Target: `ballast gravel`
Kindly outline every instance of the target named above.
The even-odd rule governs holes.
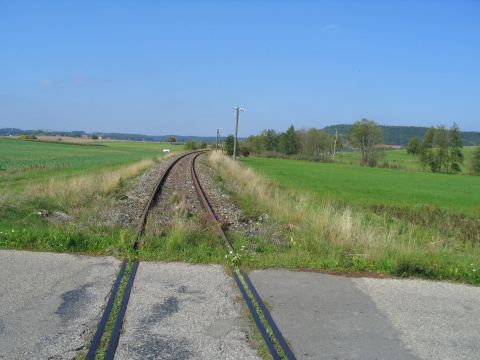
[[[134,283],[124,323],[124,330],[119,342],[115,359],[144,359],[259,359],[249,343],[249,329],[242,316],[243,307],[231,279],[220,265],[193,265],[182,263],[155,263],[141,262]]]
[[[149,170],[139,177],[134,186],[125,194],[120,196],[112,208],[107,210],[104,215],[104,220],[107,224],[118,225],[126,227],[134,227],[154,189],[155,185],[171,163],[180,155],[177,155],[166,158],[162,158]]]
[[[93,257],[22,251],[0,250],[0,359],[73,359],[87,348],[95,329],[119,267],[119,261],[111,257]]]

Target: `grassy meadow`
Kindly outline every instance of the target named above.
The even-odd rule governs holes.
[[[53,179],[66,178],[94,173],[99,171],[117,169],[125,165],[162,155],[162,149],[180,150],[184,146],[144,142],[114,141],[99,141],[95,143],[91,141],[82,143],[71,143],[47,141],[25,141],[13,139],[0,138],[0,192],[22,191],[26,186]]]
[[[419,155],[415,156],[407,154],[406,149],[392,149],[383,151],[384,157],[379,161],[379,165],[384,167],[409,171],[425,171],[419,160]],[[335,161],[339,163],[354,165],[360,164],[360,153],[355,151],[348,152],[339,152]],[[463,148],[464,159],[464,163],[461,167],[463,174],[468,174],[470,170],[470,164],[475,147],[473,146],[468,146]]]
[[[369,168],[356,165],[350,165],[334,163],[321,163],[304,161],[268,158],[244,158],[243,163],[262,174],[277,182],[281,186],[311,193],[320,199],[328,199],[361,206],[373,206],[377,205],[414,208],[426,205],[458,213],[480,216],[480,177],[439,174],[424,172],[411,172],[379,168]]]
[[[104,225],[105,212],[118,196],[125,192],[135,178],[164,157],[163,149],[182,150],[182,146],[146,142],[104,141],[93,144],[89,143],[74,144],[6,139],[0,139],[0,222],[0,247],[44,250],[49,251],[118,254],[129,253],[134,231],[123,228]],[[53,214],[57,213],[57,221],[52,221],[50,217],[41,216],[42,212]]]
[[[251,239],[234,233],[236,248],[245,247],[242,263],[251,267],[281,267],[339,272],[383,273],[398,276],[416,276],[434,279],[447,279],[476,284],[480,283],[480,261],[479,214],[475,206],[479,199],[480,178],[467,176],[453,176],[361,167],[342,164],[327,164],[282,159],[244,158],[240,164],[213,153],[211,160],[218,170],[221,177],[220,181],[251,219],[268,216],[268,220],[264,224],[264,233]]]

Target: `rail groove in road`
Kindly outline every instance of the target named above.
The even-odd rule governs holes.
[[[248,276],[241,268],[240,270],[233,273],[234,278],[257,326],[268,348],[273,359],[279,359],[281,358],[260,318],[260,315],[250,298],[241,280],[243,278],[249,291],[260,308],[263,315],[272,331],[273,336],[283,351],[288,360],[292,360],[296,358],[281,332],[278,328],[265,305]],[[202,204],[207,212],[210,216],[212,221],[217,222],[219,232],[226,245],[229,250],[235,250],[220,225],[219,220],[209,202],[206,194],[199,181],[195,168],[195,161],[202,153],[198,153],[193,158],[191,165],[191,172],[197,192],[202,200]]]
[[[294,355],[274,321],[248,276],[241,268],[232,273],[236,283],[262,337],[273,359],[282,359],[273,341],[274,339],[288,360],[296,359]],[[234,251],[231,241],[227,237],[221,226],[220,222],[212,207],[204,190],[201,185],[196,172],[195,165],[197,158],[207,151],[195,151],[180,155],[172,161],[157,182],[147,202],[137,223],[135,241],[133,245],[134,250],[138,250],[141,246],[141,239],[150,210],[158,197],[162,193],[162,188],[171,171],[181,159],[193,154],[190,164],[190,171],[193,183],[197,194],[204,209],[213,223],[217,224],[218,231],[229,251]],[[112,360],[115,355],[131,291],[139,263],[138,259],[133,263],[122,298],[120,307],[111,335],[105,355],[105,359]],[[124,259],[120,271],[114,284],[106,307],[99,323],[94,337],[91,343],[86,359],[93,360],[100,346],[105,327],[111,313],[115,299],[124,275],[127,259]],[[268,332],[261,319],[261,313],[271,329],[272,336]],[[248,293],[252,294],[253,302]],[[257,310],[256,303],[261,312]]]

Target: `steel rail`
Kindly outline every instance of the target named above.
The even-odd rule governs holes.
[[[140,238],[143,233],[148,215],[149,211],[158,195],[161,193],[161,190],[169,174],[175,165],[182,159],[189,155],[196,153],[197,152],[190,152],[181,155],[177,157],[172,161],[159,179],[155,185],[153,190],[138,220],[135,237],[135,241],[133,246],[135,250],[138,249],[139,245]]]
[[[121,266],[119,273],[113,286],[106,306],[99,323],[95,334],[90,344],[89,350],[86,357],[87,360],[91,360],[95,359],[95,355],[101,344],[101,340],[105,332],[105,328],[113,308],[114,302],[123,279],[128,259],[124,259]],[[135,260],[132,266],[122,298],[119,312],[115,322],[105,355],[105,359],[113,359],[118,343],[131,291],[139,264],[139,260]],[[183,154],[176,157],[170,164],[156,183],[152,192],[138,220],[133,248],[136,251],[139,247],[139,241],[144,230],[148,213],[157,197],[161,192],[161,190],[169,174],[175,165],[182,159],[189,155],[197,153],[199,151],[195,151]]]
[[[278,342],[288,360],[296,360],[296,358],[278,327],[275,323],[272,317],[247,274],[240,268],[240,275],[244,278],[248,289],[261,309],[265,319],[272,330],[274,336]],[[264,339],[273,359],[280,359],[278,353],[273,345],[263,324],[260,320],[260,317],[258,312],[248,296],[242,283],[239,278],[238,274],[234,271],[233,275],[235,280],[250,311],[259,331]],[[198,194],[202,201],[202,205],[209,215],[211,219],[220,225],[219,220],[213,209],[203,188],[200,183],[196,172],[195,165],[196,160],[202,154],[200,153],[192,157],[191,168],[191,172],[193,181]],[[226,236],[226,235],[221,226],[217,226],[220,234],[224,240],[229,250],[233,251],[233,246]]]
[[[219,226],[219,232],[225,244],[229,251],[233,251],[233,247],[230,241],[227,237],[221,226],[219,219],[215,213],[199,181],[198,176],[195,169],[195,162],[198,157],[205,152],[200,152],[193,157],[191,164],[191,174],[194,186],[204,209],[207,213],[212,221]]]
[[[94,360],[97,351],[101,344],[101,340],[108,320],[111,312],[113,308],[114,302],[124,275],[127,263],[127,259],[123,259],[120,270],[114,283],[106,306],[103,313],[102,317],[97,327],[96,333],[93,338],[88,352],[86,356],[86,360]]]
[[[123,320],[127,309],[128,303],[138,267],[140,261],[136,260],[133,264],[131,268],[129,276],[122,299],[120,306],[119,312],[117,315],[108,345],[105,355],[105,360],[113,360],[117,347],[123,323]]]
[[[238,287],[246,304],[253,318],[256,325],[262,336],[273,359],[274,360],[280,360],[281,358],[276,349],[265,327],[262,322],[258,313],[253,303],[250,299],[245,288],[242,283],[237,273],[233,271],[233,276]]]

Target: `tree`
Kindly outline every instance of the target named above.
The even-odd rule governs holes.
[[[305,149],[304,151],[306,155],[314,158],[320,160],[325,159],[332,149],[332,138],[324,131],[312,128],[308,130],[304,136],[304,145]]]
[[[177,140],[175,136],[168,136],[166,140],[166,142],[173,143],[175,143]]]
[[[449,159],[450,167],[450,172],[457,173],[461,172],[460,164],[463,164],[464,156],[462,151],[463,147],[463,141],[460,130],[457,124],[455,122],[449,131],[450,153]]]
[[[449,140],[448,133],[444,125],[440,125],[435,131],[433,140],[434,154],[433,160],[434,166],[436,172],[448,172],[449,168]]]
[[[424,136],[421,147],[422,151],[421,152],[421,163],[425,166],[429,166],[432,171],[435,171],[435,167],[436,167],[434,160],[433,149],[433,140],[435,133],[435,129],[434,127],[430,127]]]
[[[377,145],[380,145],[383,141],[383,131],[374,121],[363,119],[353,124],[349,134],[350,140],[354,146],[360,148],[362,155],[362,164],[366,166],[375,166],[377,161],[377,156],[378,152]]]
[[[421,152],[421,161],[424,166],[428,166],[432,172],[455,173],[461,172],[461,164],[463,164],[464,157],[462,152],[463,146],[463,140],[458,125],[454,123],[449,132],[442,124],[436,128],[432,127],[427,131],[423,140]]]
[[[233,156],[234,148],[234,142],[235,140],[233,135],[228,135],[225,140],[225,151],[228,156]],[[237,156],[238,154],[238,146],[237,148]]]
[[[278,137],[274,129],[268,129],[263,131],[260,135],[260,140],[263,150],[268,151],[275,151],[277,148],[278,141]]]
[[[290,155],[298,153],[299,149],[300,148],[299,143],[295,129],[293,125],[291,125],[287,130],[286,132],[281,134],[280,137],[278,145],[279,150],[284,153],[288,155]]]
[[[414,157],[421,152],[421,145],[419,140],[417,139],[419,138],[413,137],[409,142],[407,146],[407,154],[412,154]]]
[[[99,139],[98,138],[98,135],[94,134],[93,136],[92,134],[92,139],[95,140]]]
[[[260,135],[258,136],[257,136],[252,135],[247,138],[246,143],[249,149],[253,152],[258,153],[264,150],[260,139]]]
[[[471,171],[473,175],[480,175],[480,146],[477,146],[474,150],[473,154],[473,158],[471,164]]]

